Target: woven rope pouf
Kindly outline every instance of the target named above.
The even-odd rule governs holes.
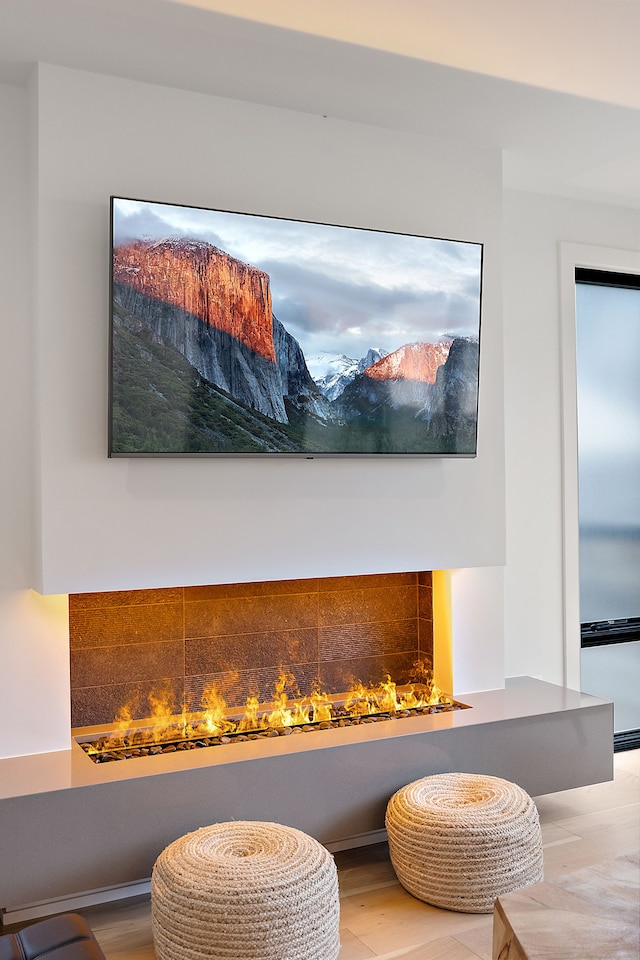
[[[152,924],[155,950],[158,960],[336,960],[339,952],[339,905],[337,872],[332,855],[319,842],[296,829],[270,822],[234,821],[207,826],[174,841],[160,854],[153,868],[151,888]]]
[[[543,874],[542,840],[537,808],[529,795],[517,785],[499,778],[472,774],[451,773],[427,777],[416,781],[399,790],[387,804],[386,823],[391,859],[398,879],[408,892],[424,902],[450,910],[472,913],[489,913],[500,895],[540,881]]]

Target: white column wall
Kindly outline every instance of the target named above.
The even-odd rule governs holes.
[[[68,652],[64,598],[35,596],[33,586],[46,594],[210,582],[453,567],[501,567],[505,542],[501,293],[501,166],[499,153],[450,142],[41,65],[31,91],[0,90],[5,149],[0,164],[5,229],[0,240],[4,318],[3,382],[10,419],[3,419],[3,531],[0,573],[0,661],[3,675],[0,756],[60,749],[68,744]],[[341,461],[107,460],[106,455],[108,315],[108,198],[111,193],[485,242],[479,454],[475,460]],[[492,623],[502,618],[502,586],[494,582],[482,595],[472,588],[468,604],[479,603]],[[29,701],[46,704],[46,726],[36,714],[25,726],[12,720],[14,708]],[[502,635],[494,636],[492,660],[502,657]],[[37,549],[29,551],[32,526]],[[29,230],[29,206],[36,214]]]
[[[498,564],[504,561],[502,338],[500,314],[500,154],[401,133],[41,65],[39,83],[40,184],[38,269],[40,303],[36,320],[40,353],[42,486],[42,591],[55,592]],[[106,460],[108,293],[108,197],[112,194],[484,241],[486,256],[481,356],[480,453],[474,460],[180,460],[174,459]]]
[[[32,539],[34,532],[34,475],[36,470],[32,395],[33,343],[30,328],[29,301],[30,283],[33,275],[29,258],[29,164],[28,95],[26,90],[0,86],[0,128],[3,132],[0,153],[0,191],[3,227],[0,231],[0,298],[2,305],[2,347],[0,357],[0,757],[40,751],[43,741],[43,711],[47,713],[44,741],[50,750],[64,749],[69,743],[69,663],[67,606],[65,598],[40,596],[33,591]]]
[[[504,567],[480,567],[454,570],[451,574],[451,627],[454,640],[452,647],[452,666],[453,690],[455,695],[497,689],[504,685],[505,675],[505,660],[504,645],[495,639],[504,636]]]
[[[528,675],[559,684],[580,685],[573,665],[579,661],[579,624],[565,627],[566,607],[578,611],[576,596],[563,596],[564,564],[577,564],[577,542],[563,545],[564,514],[563,465],[565,455],[563,430],[561,290],[560,277],[561,247],[571,242],[632,251],[640,251],[640,211],[568,200],[514,191],[504,191],[504,243],[505,407],[507,557],[505,572],[505,643],[507,676]],[[577,589],[577,569],[568,571],[569,589]],[[568,492],[567,510],[576,511],[575,492]]]

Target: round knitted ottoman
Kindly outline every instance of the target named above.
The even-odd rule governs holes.
[[[411,783],[398,791],[387,804],[386,822],[391,860],[400,883],[415,897],[427,903],[450,910],[472,913],[492,912],[495,899],[500,895],[540,881],[543,874],[542,842],[537,808],[527,793],[514,783],[496,777],[455,773],[427,777]]]
[[[336,960],[339,952],[339,907],[337,870],[332,856],[319,842],[296,829],[270,822],[236,821],[206,826],[171,843],[154,863],[151,886],[152,926],[157,960]]]

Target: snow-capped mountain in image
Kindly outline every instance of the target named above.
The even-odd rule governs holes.
[[[344,354],[324,353],[305,358],[308,369],[320,392],[331,401],[335,400],[355,378],[371,365],[388,355],[386,351],[375,348],[370,348],[365,356],[359,360],[348,358]]]

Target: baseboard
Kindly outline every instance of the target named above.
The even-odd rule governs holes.
[[[616,753],[640,748],[640,729],[625,731],[614,733],[614,753]]]
[[[150,894],[151,884],[150,878],[137,882],[107,887],[70,895],[36,903],[8,907],[0,912],[0,925],[5,926],[27,922],[62,913],[71,912],[98,904],[136,897]]]
[[[150,894],[151,883],[150,878],[133,883],[112,886],[70,895],[36,903],[9,907],[0,912],[0,926],[19,924],[66,912],[71,912],[98,904],[136,897]],[[379,830],[327,844],[327,848],[333,853],[343,850],[383,842],[387,839],[387,830]]]
[[[339,841],[328,842],[325,845],[332,854],[341,851],[383,842],[387,841],[387,833],[386,829],[372,831]]]

